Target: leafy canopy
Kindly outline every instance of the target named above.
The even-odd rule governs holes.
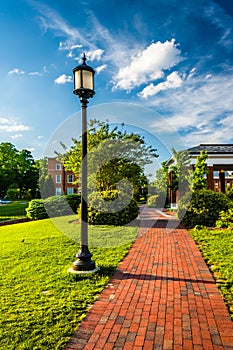
[[[112,129],[108,122],[101,122],[94,119],[89,121],[87,134],[88,146],[88,180],[89,188],[95,188],[99,191],[112,190],[116,189],[116,184],[123,179],[129,180],[134,187],[134,191],[138,192],[140,187],[144,186],[147,181],[144,172],[145,165],[152,163],[152,158],[158,157],[156,149],[146,145],[145,140],[139,134],[127,133],[124,129],[124,123],[121,129],[117,126]],[[73,141],[74,143],[68,151],[65,145],[62,146],[66,152],[58,155],[60,159],[63,163],[66,170],[72,171],[76,175],[76,179],[80,177],[81,155],[82,147],[81,142],[81,138],[75,139],[74,137]]]

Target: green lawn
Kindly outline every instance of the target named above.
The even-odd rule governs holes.
[[[193,229],[191,233],[201,252],[205,260],[209,266],[215,277],[219,288],[229,308],[232,319],[233,319],[233,229],[208,229]]]
[[[22,217],[26,217],[26,212],[25,210],[28,206],[28,201],[26,200],[21,200],[19,201],[13,201],[12,203],[0,205],[0,221],[4,221]]]
[[[73,235],[77,240],[80,225],[69,223],[73,219],[69,217],[57,218],[56,228],[50,219],[0,227],[1,289],[0,336],[1,349],[13,350],[24,349],[42,350],[63,349],[78,324],[85,316],[89,307],[95,300],[97,295],[101,292],[119,263],[123,259],[136,235],[137,229],[133,227],[124,228],[112,227],[90,227],[89,235],[92,246],[93,259],[100,268],[100,272],[88,277],[78,277],[67,273],[67,269],[71,267],[79,247],[78,243],[69,238]],[[121,234],[124,239],[121,246]],[[67,230],[67,236],[63,234]]]

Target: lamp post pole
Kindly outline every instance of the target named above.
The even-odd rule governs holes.
[[[82,146],[81,179],[81,226],[80,245],[80,249],[76,256],[77,260],[73,263],[73,267],[68,270],[69,272],[74,273],[85,273],[94,272],[98,270],[95,265],[95,261],[91,260],[92,255],[89,250],[88,245],[88,216],[87,193],[87,109],[88,99],[92,97],[95,94],[94,89],[94,77],[95,71],[91,67],[86,64],[86,58],[84,53],[82,58],[83,62],[82,64],[73,69],[74,77],[74,94],[78,95],[81,103],[82,113]]]

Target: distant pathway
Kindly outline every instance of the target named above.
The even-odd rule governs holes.
[[[210,350],[233,349],[233,323],[229,316],[228,311],[218,290],[214,280],[188,231],[178,226],[178,222],[171,217],[166,217],[160,212],[146,208],[141,214],[142,224],[145,220],[144,227],[125,258],[116,271],[109,284],[101,294],[67,345],[66,350],[83,350],[136,349],[197,350]],[[155,228],[146,228],[146,222],[156,218]]]

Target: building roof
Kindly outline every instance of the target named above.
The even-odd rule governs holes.
[[[207,151],[209,155],[210,154],[233,154],[233,144],[201,144],[198,146],[196,146],[188,149],[188,150],[191,155],[196,154],[200,154],[200,151]]]

